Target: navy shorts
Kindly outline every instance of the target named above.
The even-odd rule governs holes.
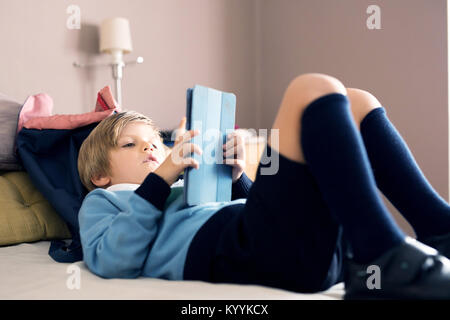
[[[342,280],[343,258],[345,247],[341,228],[323,200],[318,186],[307,165],[290,160],[266,145],[265,151],[268,157],[279,155],[279,166],[277,174],[261,175],[261,168],[269,168],[271,164],[259,163],[256,177],[245,204],[230,205],[221,209],[202,226],[193,238],[187,256],[184,271],[184,280],[198,280],[217,283],[256,284],[305,293],[323,291]]]

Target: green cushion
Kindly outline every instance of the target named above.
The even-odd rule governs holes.
[[[42,240],[63,239],[70,239],[71,235],[67,225],[43,196],[33,185],[27,173],[23,171],[13,171],[11,172],[0,172],[0,245],[8,245]]]

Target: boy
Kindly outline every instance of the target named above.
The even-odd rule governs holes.
[[[103,277],[131,277],[146,276],[177,280],[196,280],[266,285],[301,292],[315,292],[325,290],[339,281],[345,281],[346,298],[450,299],[450,261],[446,258],[450,253],[450,208],[427,183],[407,149],[406,145],[387,118],[377,99],[365,91],[346,88],[335,78],[321,74],[305,74],[294,79],[287,88],[272,129],[279,129],[279,142],[268,138],[265,154],[279,156],[279,171],[273,175],[262,175],[263,160],[259,166],[254,184],[245,175],[242,139],[232,137],[224,146],[226,163],[233,166],[233,200],[227,203],[211,203],[190,207],[182,207],[182,196],[176,197],[176,179],[187,166],[198,168],[199,164],[188,156],[194,152],[201,155],[200,147],[188,142],[198,132],[186,131],[177,140],[170,155],[166,157],[157,130],[147,117],[128,112],[109,117],[96,127],[81,146],[78,165],[83,184],[91,191],[86,197],[79,213],[80,233],[85,261],[90,270]],[[377,185],[411,223],[419,239],[439,249],[443,255],[430,247],[408,237],[396,225],[377,193]],[[366,282],[368,266],[377,266],[381,272],[381,286],[371,290]]]

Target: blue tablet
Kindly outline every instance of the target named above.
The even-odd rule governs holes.
[[[218,90],[198,85],[193,88],[187,89],[186,120],[186,130],[193,130],[198,129],[200,134],[192,138],[191,142],[198,145],[202,148],[203,154],[199,155],[193,152],[192,157],[199,162],[199,169],[195,169],[190,167],[186,168],[184,174],[184,199],[185,205],[191,206],[209,202],[231,201],[232,179],[231,166],[224,164],[222,146],[226,141],[226,135],[234,130],[235,122],[236,96],[232,93],[223,92]]]

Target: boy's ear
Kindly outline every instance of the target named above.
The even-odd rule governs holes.
[[[111,181],[110,177],[101,175],[97,175],[97,176],[91,178],[91,181],[95,186],[100,187],[104,187],[108,185]]]

